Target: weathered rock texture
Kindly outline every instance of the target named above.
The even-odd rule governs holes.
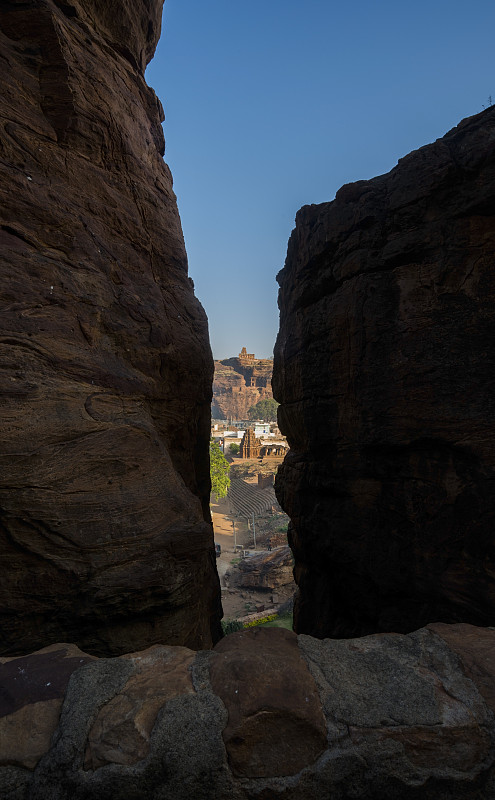
[[[440,140],[405,157],[389,174],[342,187],[333,202],[301,208],[289,243],[286,265],[279,275],[281,324],[275,351],[273,386],[275,398],[281,402],[278,421],[292,448],[275,483],[279,501],[292,520],[289,538],[296,560],[295,577],[300,589],[295,612],[296,631],[321,636],[348,636],[381,631],[411,631],[431,621],[495,624],[495,494],[493,490],[495,474],[495,107],[465,121]]]
[[[240,586],[245,587],[263,589],[275,589],[287,585],[293,584],[293,558],[289,546],[285,546],[244,559],[238,565],[241,575]]]
[[[334,800],[401,798],[409,800],[492,800],[495,794],[495,631],[464,625],[449,626],[438,624],[408,635],[388,634],[352,640],[317,640],[280,629],[253,629],[228,636],[211,651],[196,653],[186,648],[159,646],[118,658],[92,660],[72,646],[60,644],[22,658],[4,659],[0,669],[4,691],[0,700],[0,792],[3,800],[152,800],[204,798],[219,800]]]
[[[237,357],[215,362],[213,389],[212,415],[213,419],[224,419],[247,420],[249,409],[261,400],[272,399],[271,381],[273,365],[272,359],[258,359],[245,357],[242,352]]]
[[[0,294],[0,543],[3,563],[0,584],[0,652],[16,654],[60,640],[72,640],[94,654],[120,654],[158,641],[207,647],[218,634],[219,594],[208,505],[209,491],[208,443],[212,368],[205,314],[193,294],[170,172],[163,162],[162,106],[142,76],[160,34],[161,0],[91,0],[19,2],[7,0],[0,10],[0,39],[3,84],[0,104]]]

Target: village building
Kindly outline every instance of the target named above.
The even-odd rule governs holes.
[[[259,453],[260,457],[284,457],[288,451],[288,445],[283,442],[270,442],[266,444],[259,443],[261,444]]]

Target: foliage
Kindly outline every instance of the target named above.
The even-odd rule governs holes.
[[[280,616],[276,613],[272,613],[257,619],[244,623],[238,619],[221,621],[222,628],[224,635],[228,635],[237,631],[253,627],[261,626],[272,627],[282,627],[289,630],[293,630],[293,617],[292,613]]]
[[[229,472],[230,466],[219,446],[212,438],[209,446],[210,460],[210,467],[211,489],[217,500],[222,497],[226,497],[230,484]]]
[[[235,456],[239,454],[240,450],[240,445],[237,443],[233,443],[229,445],[229,447],[230,453]]]
[[[244,624],[244,628],[259,626],[272,621],[277,618],[277,614],[275,613],[262,617],[252,621],[247,622]]]
[[[228,635],[235,632],[243,629],[243,623],[236,619],[234,620],[227,620],[221,622],[222,628],[224,635]]]
[[[268,422],[273,422],[277,420],[277,409],[279,404],[273,399],[264,399],[259,401],[256,405],[251,407],[248,411],[248,416],[250,420],[261,419]]]

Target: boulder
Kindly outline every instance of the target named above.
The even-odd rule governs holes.
[[[344,186],[331,202],[301,208],[289,242],[286,263],[278,277],[281,321],[275,352],[273,384],[275,398],[280,402],[279,423],[292,448],[276,478],[278,500],[291,519],[288,538],[295,556],[295,578],[299,588],[295,611],[295,630],[313,635],[345,637],[385,631],[407,632],[433,621],[495,625],[495,495],[492,488],[495,475],[495,272],[492,265],[495,248],[495,111],[493,107],[461,123],[441,139],[406,156],[389,174]]]
[[[212,651],[194,652],[184,647],[156,646],[118,658],[94,659],[64,643],[24,657],[0,660],[0,676],[4,689],[0,706],[0,796],[6,800],[148,800],[210,798],[217,800],[329,800],[402,798],[418,800],[493,800],[495,789],[495,630],[437,624],[408,635],[386,634],[346,640],[319,640],[280,629],[256,628],[226,636]]]
[[[0,48],[3,59],[0,140],[0,298],[0,546],[3,558],[0,591],[0,652],[16,655],[62,640],[76,642],[88,652],[104,656],[142,649],[158,641],[206,648],[221,635],[219,590],[209,509],[208,441],[213,367],[205,314],[193,293],[170,171],[163,161],[162,107],[143,75],[160,33],[162,0],[128,0],[19,3],[3,2],[0,14]]]
[[[268,552],[264,552],[242,560],[238,566],[241,575],[240,586],[255,589],[274,589],[288,585],[293,584],[293,559],[291,551],[287,545]]]

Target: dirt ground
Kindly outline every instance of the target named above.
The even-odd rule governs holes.
[[[222,602],[224,613],[224,620],[238,619],[257,610],[273,610],[292,596],[296,586],[292,584],[275,591],[261,590],[257,591],[237,586],[238,575],[235,565],[240,554],[234,550],[234,533],[228,500],[224,498],[217,501],[212,497],[210,506],[213,520],[215,543],[221,544],[221,554],[217,561],[217,565],[222,591]],[[252,539],[252,535],[247,526],[247,522],[235,520],[235,544],[240,545],[247,545]],[[266,550],[266,545],[263,541],[264,536],[260,535],[257,550]],[[260,528],[264,525],[261,521]]]

